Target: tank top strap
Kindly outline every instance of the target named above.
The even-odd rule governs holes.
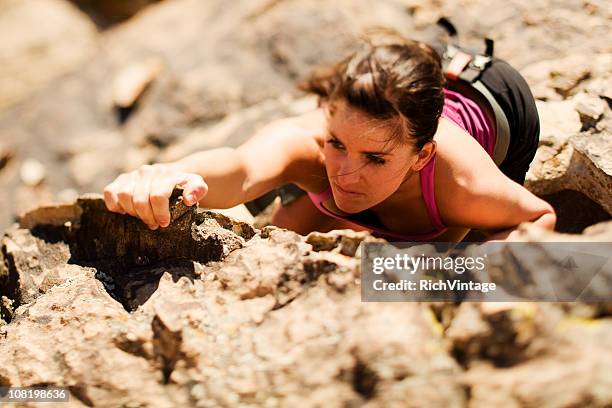
[[[443,222],[439,213],[435,198],[434,183],[435,161],[435,153],[426,166],[421,169],[420,174],[421,187],[424,201],[426,206],[431,223],[436,230],[442,230],[448,228]]]
[[[333,194],[332,189],[330,185],[328,185],[327,189],[320,193],[318,193],[318,196],[324,201],[331,197]]]

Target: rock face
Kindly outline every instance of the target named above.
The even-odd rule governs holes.
[[[136,219],[107,212],[99,195],[78,195],[100,190],[120,173],[149,162],[174,160],[199,149],[238,145],[271,120],[312,110],[315,100],[298,92],[293,85],[316,64],[335,61],[350,51],[357,33],[376,24],[394,27],[407,36],[427,40],[438,33],[430,27],[441,15],[450,16],[467,44],[480,48],[486,35],[496,40],[496,55],[507,60],[525,76],[537,100],[542,132],[539,150],[527,176],[526,187],[551,202],[559,214],[558,232],[542,231],[527,223],[519,226],[525,241],[612,242],[611,55],[607,39],[611,8],[605,0],[517,2],[475,0],[468,2],[418,0],[386,1],[345,0],[325,3],[316,1],[222,0],[106,1],[82,0],[0,0],[0,231],[6,230],[0,241],[0,386],[65,385],[72,395],[68,406],[135,407],[247,406],[582,407],[612,407],[612,307],[610,303],[361,303],[360,243],[377,240],[368,234],[342,231],[304,236],[259,223],[260,229],[211,211],[199,212],[173,197],[171,227],[152,232]],[[611,285],[606,274],[597,283],[602,292]],[[68,203],[41,207],[39,203],[53,200]],[[539,271],[533,266],[525,269],[533,276]]]
[[[611,110],[606,101],[604,93],[582,92],[573,97],[557,102],[538,102],[538,108],[543,127],[540,138],[540,147],[527,175],[526,186],[535,193],[541,195],[555,193],[562,190],[573,190],[581,192],[600,205],[608,214],[612,213],[612,164],[609,159],[612,152],[611,133]]]
[[[74,204],[36,209],[7,231],[0,243],[0,328],[0,386],[52,385],[69,387],[71,406],[406,406],[484,407],[499,406],[602,407],[612,403],[612,309],[609,304],[493,303],[361,303],[360,243],[382,241],[362,232],[340,231],[303,236],[275,227],[254,228],[216,213],[183,206],[178,189],[171,202],[172,223],[167,229],[151,231],[138,219],[105,211],[101,196],[81,196]],[[608,222],[584,235],[565,238],[599,241],[612,238],[612,228]],[[526,240],[559,240],[536,228],[526,224],[522,230]]]
[[[2,92],[0,96],[0,110],[21,101],[59,77],[73,71],[94,55],[96,47],[96,30],[94,25],[69,3],[62,0],[3,0],[0,4],[0,37],[4,40],[0,49],[0,88]]]

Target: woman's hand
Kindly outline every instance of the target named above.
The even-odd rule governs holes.
[[[190,206],[200,201],[208,193],[208,186],[200,175],[192,173],[187,173],[171,163],[163,164],[143,165],[137,170],[119,175],[114,181],[104,188],[104,197],[106,206],[110,211],[133,216],[141,219],[150,229],[155,230],[160,226],[166,227],[170,224],[169,199],[175,186],[183,187],[183,198],[185,205]]]

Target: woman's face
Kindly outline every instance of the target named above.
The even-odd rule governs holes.
[[[350,107],[345,101],[339,100],[332,103],[322,103],[327,119],[327,133],[324,148],[326,168],[336,205],[341,210],[347,213],[356,213],[371,208],[391,196],[412,172],[412,168],[418,158],[418,154],[408,145],[395,143],[391,138],[391,129],[380,122],[372,119],[358,110]]]

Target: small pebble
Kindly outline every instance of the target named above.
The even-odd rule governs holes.
[[[40,184],[45,178],[46,174],[46,170],[44,166],[39,161],[30,158],[25,160],[20,169],[20,174],[22,182],[27,186],[34,187]]]

